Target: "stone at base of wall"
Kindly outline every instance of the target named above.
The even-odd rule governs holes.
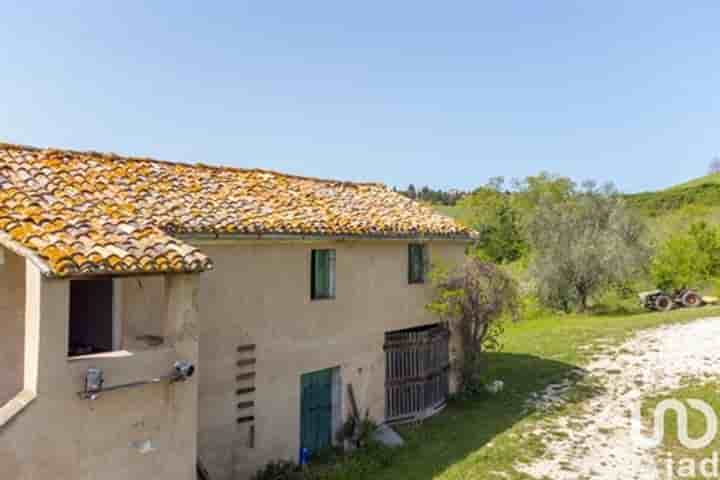
[[[403,446],[405,442],[402,438],[397,432],[387,425],[383,424],[378,427],[372,434],[373,439],[381,444],[392,448],[397,447]]]

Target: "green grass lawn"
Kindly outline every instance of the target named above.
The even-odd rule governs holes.
[[[403,427],[400,431],[408,443],[392,453],[374,450],[359,454],[341,463],[329,478],[337,480],[459,479],[527,479],[511,467],[518,459],[529,459],[542,453],[543,441],[536,436],[522,434],[529,432],[540,418],[540,413],[526,411],[526,400],[530,394],[563,377],[589,359],[594,350],[577,348],[600,341],[607,344],[620,342],[637,330],[669,323],[689,321],[700,317],[720,315],[720,308],[707,308],[699,310],[680,310],[668,313],[641,313],[626,315],[556,316],[520,322],[508,326],[504,335],[504,351],[489,355],[489,379],[502,379],[505,383],[505,391],[495,396],[486,395],[467,400],[454,400],[443,413],[419,426]],[[580,399],[583,392],[577,392]]]

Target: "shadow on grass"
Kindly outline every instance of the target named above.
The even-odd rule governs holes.
[[[420,425],[400,427],[399,431],[406,441],[406,445],[393,453],[392,458],[385,459],[381,468],[376,465],[371,468],[362,461],[351,462],[344,468],[339,469],[333,479],[389,479],[430,480],[451,469],[445,478],[480,479],[487,478],[487,472],[510,470],[512,465],[527,452],[522,440],[509,436],[504,436],[501,441],[495,441],[500,434],[507,431],[534,412],[528,408],[527,401],[531,394],[544,389],[548,385],[569,377],[581,378],[585,373],[575,365],[529,355],[505,353],[490,353],[488,357],[489,365],[488,378],[492,380],[501,379],[505,385],[504,391],[496,395],[483,394],[467,399],[459,399],[451,401],[445,411]],[[592,389],[570,395],[570,402],[580,401],[597,393]],[[477,454],[478,450],[491,442],[495,443],[490,453]]]
[[[594,316],[615,317],[625,317],[635,315],[639,315],[648,313],[648,311],[636,306],[616,305],[599,304],[594,306],[590,309],[590,313]]]

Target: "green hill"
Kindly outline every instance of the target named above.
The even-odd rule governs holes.
[[[671,189],[679,189],[697,187],[702,185],[711,184],[720,184],[720,173],[716,173],[705,176],[671,187]]]
[[[659,191],[626,195],[627,203],[649,217],[661,217],[685,209],[696,209],[705,210],[705,213],[710,213],[714,210],[720,210],[720,174],[713,174]]]

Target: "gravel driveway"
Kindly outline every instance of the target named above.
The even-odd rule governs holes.
[[[631,437],[630,410],[640,399],[680,388],[687,377],[702,378],[720,376],[720,318],[707,318],[690,323],[667,326],[640,332],[622,345],[596,357],[586,368],[605,390],[601,393],[581,403],[579,411],[567,416],[553,416],[533,433],[549,438],[548,432],[556,432],[549,442],[547,454],[533,464],[516,465],[517,469],[539,479],[572,480],[583,478],[615,480],[624,479],[654,480],[664,478],[656,464],[656,450],[635,445]],[[540,408],[562,402],[563,394],[570,387],[570,381],[549,386],[531,401]]]

